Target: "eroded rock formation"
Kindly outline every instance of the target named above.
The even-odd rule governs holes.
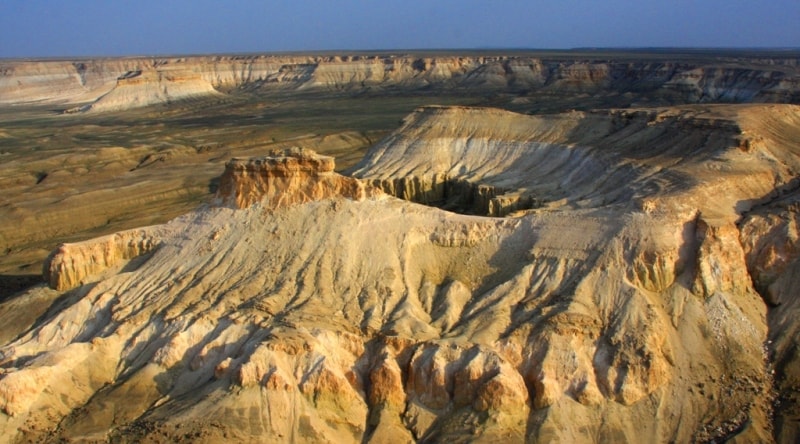
[[[44,278],[51,288],[58,290],[68,290],[84,284],[85,280],[137,257],[150,252],[158,246],[160,226],[129,230],[77,243],[69,243],[60,245],[45,261],[43,272]]]
[[[69,109],[67,112],[90,111],[100,112],[109,111],[118,111],[158,104],[166,104],[177,101],[184,101],[194,98],[208,98],[222,95],[205,79],[199,74],[183,71],[153,69],[144,71],[137,70],[127,72],[118,77],[114,86],[109,92],[101,96],[91,104],[83,107]]]
[[[344,197],[356,200],[361,200],[378,190],[370,189],[358,180],[334,173],[335,163],[333,157],[316,155],[313,151],[294,148],[278,152],[264,158],[234,159],[227,163],[217,194],[217,199],[223,204],[239,208],[245,208],[257,202],[263,202],[275,208],[335,197]]]
[[[9,439],[162,439],[372,442],[407,440],[566,441],[720,441],[731,437],[754,442],[794,436],[790,416],[782,423],[772,421],[773,377],[763,345],[773,337],[790,351],[794,341],[774,331],[759,291],[767,284],[776,290],[773,302],[788,300],[795,258],[792,254],[791,216],[769,212],[778,189],[790,190],[800,163],[794,136],[800,129],[796,106],[744,106],[735,108],[689,107],[675,110],[617,111],[538,117],[471,108],[425,108],[407,118],[404,128],[376,145],[356,172],[374,181],[447,174],[545,198],[546,204],[509,219],[456,214],[400,200],[332,172],[332,160],[295,149],[273,158],[230,161],[218,195],[222,205],[202,208],[162,226],[159,245],[144,262],[68,294],[75,302],[52,312],[0,349],[0,430]],[[788,375],[777,387],[792,387]]]
[[[800,78],[797,72],[798,61],[794,55],[778,53],[763,58],[733,53],[721,56],[716,53],[713,62],[700,62],[696,56],[676,53],[671,57],[638,55],[636,62],[624,54],[597,56],[577,54],[572,58],[556,57],[546,54],[477,55],[471,56],[391,54],[386,55],[321,56],[266,55],[199,57],[100,59],[75,61],[5,61],[0,66],[0,103],[30,103],[34,102],[92,104],[84,108],[97,111],[129,108],[205,95],[213,95],[239,87],[337,91],[438,89],[493,92],[502,91],[518,94],[522,103],[536,94],[627,94],[623,101],[642,96],[661,104],[709,102],[782,102],[797,103]],[[741,58],[747,60],[747,68],[742,67]]]
[[[796,186],[792,186],[777,195],[769,202],[746,216],[740,225],[740,239],[744,249],[746,262],[756,288],[771,307],[768,317],[770,331],[768,343],[776,377],[776,389],[777,399],[775,408],[777,437],[780,442],[790,442],[800,435],[800,349],[797,345],[800,340],[800,298],[796,295],[800,284],[800,251],[798,225],[800,214],[798,206],[798,195]]]

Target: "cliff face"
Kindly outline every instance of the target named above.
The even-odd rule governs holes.
[[[217,193],[217,200],[223,204],[237,208],[245,208],[257,202],[263,202],[274,207],[289,206],[338,196],[358,200],[364,199],[367,195],[378,191],[369,189],[360,181],[334,173],[335,163],[332,157],[318,155],[311,151],[294,148],[264,158],[234,159],[227,163]]]
[[[146,227],[117,233],[78,243],[62,244],[46,259],[43,269],[44,278],[51,288],[58,290],[68,290],[86,284],[86,278],[95,278],[103,272],[144,254],[149,253],[157,247],[159,240],[159,227]]]
[[[345,91],[406,91],[438,89],[494,92],[503,91],[519,95],[589,93],[628,94],[658,103],[749,102],[769,102],[798,103],[800,80],[796,59],[782,58],[771,60],[743,58],[752,67],[740,68],[741,60],[721,60],[717,62],[689,62],[657,60],[633,62],[620,57],[615,60],[599,60],[579,55],[572,59],[550,59],[531,56],[447,56],[425,57],[397,54],[377,56],[237,56],[164,58],[99,59],[75,62],[59,61],[7,61],[0,63],[0,103],[43,103],[90,104],[95,111],[124,109],[206,95],[241,87],[252,88],[279,88]],[[137,84],[125,81],[135,72],[146,84]]]
[[[114,87],[107,93],[101,96],[90,105],[80,108],[74,108],[67,111],[71,112],[82,111],[117,111],[158,104],[163,104],[195,98],[207,98],[221,95],[210,83],[199,75],[187,72],[178,71],[156,70],[140,71],[128,71],[118,78]]]
[[[112,270],[67,293],[70,304],[46,314],[34,327],[0,349],[0,431],[10,439],[170,439],[311,441],[451,440],[666,441],[772,440],[772,436],[794,438],[793,412],[771,420],[774,387],[791,399],[794,332],[794,307],[790,302],[796,262],[792,207],[775,207],[780,190],[791,193],[800,157],[794,136],[800,131],[797,107],[748,105],[735,108],[693,107],[675,110],[614,112],[537,117],[470,108],[425,108],[410,116],[402,129],[377,145],[358,170],[374,183],[444,173],[551,197],[540,207],[514,218],[467,216],[399,200],[331,172],[333,160],[296,149],[266,158],[229,162],[216,205],[194,211],[159,228],[159,246],[135,269]],[[775,385],[763,344],[772,339],[783,369]],[[766,285],[786,312],[768,311],[760,295]],[[88,243],[78,257],[86,257],[103,239]],[[670,143],[655,146],[656,134]]]
[[[768,342],[777,382],[776,425],[779,441],[790,442],[800,435],[800,400],[797,395],[800,391],[800,349],[797,345],[800,340],[800,299],[797,294],[800,283],[800,233],[797,226],[800,221],[800,197],[795,184],[776,198],[747,215],[740,225],[740,237],[746,256],[747,265],[755,286],[771,307],[767,318],[770,329]]]

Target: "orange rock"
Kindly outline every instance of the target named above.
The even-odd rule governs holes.
[[[332,197],[343,197],[357,200],[361,200],[377,191],[367,187],[359,180],[339,175],[334,172],[335,163],[332,157],[318,155],[312,151],[294,148],[270,157],[247,159],[234,159],[228,162],[216,196],[223,204],[239,208],[245,208],[257,202],[263,201],[271,208],[289,206]]]

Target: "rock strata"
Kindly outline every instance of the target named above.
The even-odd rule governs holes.
[[[514,212],[540,207],[543,203],[538,199],[522,191],[506,190],[500,187],[486,184],[475,183],[455,177],[451,177],[446,173],[436,173],[428,177],[410,176],[393,179],[365,179],[366,182],[388,194],[406,200],[432,206],[436,206],[451,211],[496,217],[502,217]]]
[[[227,163],[217,193],[217,200],[223,204],[239,208],[245,208],[257,202],[265,202],[269,206],[276,208],[339,196],[357,200],[361,200],[377,191],[366,186],[358,180],[334,173],[335,163],[333,157],[317,155],[314,151],[292,148],[263,158],[233,159]]]
[[[537,94],[566,96],[570,101],[575,94],[612,96],[623,105],[641,98],[661,104],[727,102],[799,102],[800,77],[797,72],[798,60],[794,53],[765,53],[763,57],[746,56],[735,52],[709,55],[708,61],[699,60],[697,55],[676,53],[650,56],[640,52],[633,61],[627,53],[554,57],[550,54],[489,54],[472,56],[395,54],[337,55],[323,56],[301,55],[274,55],[91,59],[72,61],[5,61],[0,64],[0,103],[41,103],[80,104],[77,110],[107,111],[133,108],[201,96],[216,97],[222,92],[243,88],[251,89],[355,92],[364,91],[408,91],[452,90],[493,93],[502,91],[519,97],[519,103],[535,103]]]
[[[43,274],[45,280],[51,288],[62,291],[71,289],[84,284],[104,271],[154,250],[160,242],[159,233],[161,227],[155,226],[124,231],[90,240],[77,243],[66,243],[61,245],[49,255],[44,264]]]

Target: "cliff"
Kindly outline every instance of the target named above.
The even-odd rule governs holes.
[[[522,115],[502,110],[464,107],[427,107],[418,109],[407,118],[399,129],[372,147],[352,172],[353,176],[375,184],[391,194],[408,199],[478,214],[501,215],[522,209],[573,207],[578,208],[617,205],[664,213],[702,207],[704,217],[732,222],[754,201],[793,180],[796,163],[791,137],[764,139],[764,128],[774,124],[765,119],[781,121],[783,126],[795,125],[797,107],[743,105],[736,107],[700,107],[605,110],[541,116]],[[773,149],[773,144],[784,148],[776,165],[756,155],[760,150]],[[468,186],[456,186],[464,181]]]
[[[90,105],[80,108],[73,108],[67,112],[92,111],[117,111],[158,104],[166,104],[177,101],[185,101],[194,98],[211,98],[221,95],[211,84],[199,75],[180,71],[157,70],[128,72],[117,78],[115,86],[107,93],[99,97]]]
[[[257,202],[262,202],[271,207],[289,206],[339,196],[361,201],[369,194],[378,191],[369,189],[357,180],[334,173],[335,163],[332,157],[318,155],[312,151],[295,148],[278,152],[264,158],[234,159],[226,164],[216,196],[218,202],[237,208],[245,208]]]
[[[705,60],[680,54],[670,56],[640,55],[634,60],[622,53],[605,57],[583,55],[552,57],[542,55],[415,55],[398,53],[379,55],[326,56],[274,55],[99,59],[75,61],[0,61],[0,103],[53,103],[78,105],[95,111],[124,109],[225,92],[240,88],[339,91],[441,91],[504,92],[519,96],[521,101],[541,95],[597,94],[616,97],[623,102],[646,101],[663,104],[721,102],[800,102],[800,75],[796,56],[776,53],[773,59],[723,53]],[[131,84],[131,73],[137,73],[147,84]]]
[[[157,247],[159,240],[159,227],[155,226],[125,231],[77,243],[71,243],[63,244],[53,251],[45,261],[43,269],[44,278],[51,288],[58,290],[68,290],[88,283],[88,279],[97,278],[104,272],[123,264],[137,257],[152,251]]]

